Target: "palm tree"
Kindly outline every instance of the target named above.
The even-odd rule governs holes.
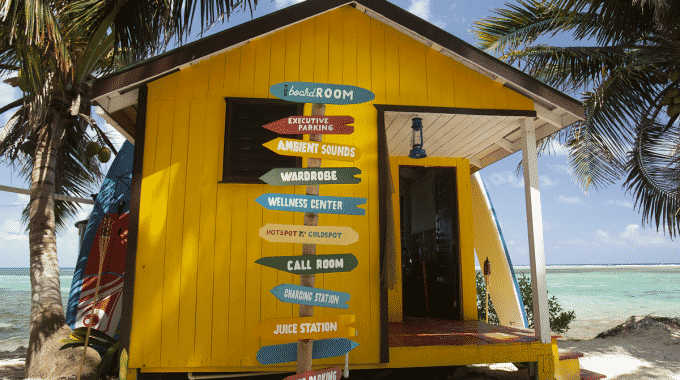
[[[257,6],[257,0],[152,1],[138,0],[3,0],[0,5],[0,73],[23,91],[23,97],[0,108],[0,114],[19,106],[0,135],[0,156],[11,163],[30,178],[30,200],[28,210],[32,305],[30,321],[30,337],[26,361],[27,377],[59,377],[69,375],[75,366],[68,358],[74,354],[58,350],[61,345],[59,341],[70,334],[70,328],[66,325],[59,284],[59,270],[56,249],[56,226],[75,213],[78,205],[54,200],[55,192],[81,197],[86,195],[92,183],[102,177],[98,163],[85,154],[87,143],[94,140],[115,150],[91,116],[90,83],[96,77],[163,51],[171,41],[184,41],[189,35],[195,10],[200,8],[201,28],[240,7]],[[63,371],[58,373],[50,372],[53,367]]]
[[[642,215],[643,223],[655,224],[674,237],[680,228],[680,131],[678,121],[680,104],[680,2],[664,0],[518,0],[515,4],[506,3],[504,8],[496,9],[493,16],[476,22],[475,33],[483,49],[521,68],[548,84],[568,92],[580,92],[587,118],[562,131],[557,137],[567,145],[573,173],[584,190],[605,186],[625,177],[624,188],[635,196],[635,207]],[[549,37],[568,32],[580,46],[552,46]]]

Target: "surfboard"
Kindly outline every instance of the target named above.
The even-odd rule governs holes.
[[[67,308],[67,324],[72,328],[91,326],[96,329],[114,337],[119,325],[122,309],[122,296],[129,221],[128,217],[134,147],[131,143],[125,142],[113,162],[98,193],[83,236],[73,277]],[[102,232],[102,220],[107,215],[111,220],[110,238],[103,257],[102,268],[98,301],[92,311],[92,302],[95,294],[100,261],[99,245]]]
[[[518,283],[501,229],[488,193],[485,188],[478,171],[473,174],[471,183],[473,210],[473,233],[477,257],[480,264],[488,258],[491,264],[491,274],[488,292],[499,318],[501,325],[524,328],[529,327]]]

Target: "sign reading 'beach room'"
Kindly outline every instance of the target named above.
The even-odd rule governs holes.
[[[320,142],[281,138],[277,138],[261,145],[280,155],[289,156],[297,156],[309,158],[330,159],[344,161],[355,161],[360,158],[360,151],[357,147],[350,145],[336,144]]]
[[[290,273],[299,274],[334,273],[352,271],[358,264],[357,258],[352,254],[331,254],[327,255],[284,256],[270,257],[263,257],[257,260],[256,263],[265,266]]]
[[[266,209],[271,210],[328,214],[359,215],[365,215],[365,210],[356,206],[366,204],[367,198],[343,197],[303,195],[267,193],[260,196],[254,200]]]
[[[356,335],[356,330],[348,325],[355,323],[355,315],[339,315],[341,316],[309,317],[270,319],[262,323],[253,329],[251,333],[268,340],[288,340],[292,341],[302,339],[318,339],[342,337],[352,337]]]
[[[269,223],[259,229],[259,236],[270,242],[296,243],[303,244],[345,245],[349,245],[359,240],[359,234],[350,227],[328,226],[313,226],[291,225],[277,224]]]
[[[279,134],[350,134],[354,132],[354,127],[344,124],[354,123],[354,118],[350,116],[293,116],[281,119],[263,126],[264,128]]]
[[[367,102],[373,100],[376,96],[370,91],[356,86],[307,82],[283,82],[270,86],[270,93],[278,98],[294,102],[303,103],[334,104],[357,104]]]
[[[360,183],[362,179],[353,176],[361,174],[361,169],[352,167],[336,167],[331,168],[276,168],[271,170],[259,178],[269,185],[277,186],[294,185],[310,185],[333,184],[353,184]]]

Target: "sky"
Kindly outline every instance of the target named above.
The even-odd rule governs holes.
[[[577,264],[680,263],[680,245],[649,226],[643,227],[641,217],[635,209],[633,196],[622,190],[622,180],[601,190],[584,193],[571,178],[566,149],[556,144],[554,155],[542,155],[538,159],[544,233],[545,256],[547,265]],[[529,265],[529,258],[523,178],[515,174],[515,169],[521,158],[521,151],[482,170],[480,173],[492,200],[514,265]],[[492,10],[511,0],[390,0],[395,4],[426,20],[471,44],[476,44],[471,31],[475,20],[492,15]],[[0,192],[0,267],[28,267],[28,238],[20,221],[21,211],[28,201],[28,196],[4,192]],[[74,267],[77,258],[78,239],[75,221],[85,219],[92,208],[86,205],[75,220],[68,223],[70,227],[58,236],[57,250],[61,267]],[[260,0],[252,16],[258,17],[301,1],[297,0]],[[28,184],[12,171],[5,162],[0,162],[0,185],[28,188]],[[228,23],[218,25],[205,34],[211,34],[249,20],[251,15],[247,11],[234,13]],[[2,83],[0,87],[0,106],[20,97],[20,92]],[[567,45],[572,43],[568,35],[552,39],[551,43]],[[4,125],[11,113],[0,114],[0,125]],[[115,144],[120,146],[124,139],[119,135],[114,137]],[[99,125],[104,125],[104,121],[98,118]],[[108,127],[112,134],[117,133]]]

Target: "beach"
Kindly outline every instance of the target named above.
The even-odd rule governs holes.
[[[577,318],[558,343],[561,349],[579,351],[585,355],[580,360],[582,368],[604,374],[610,379],[680,379],[680,329],[669,323],[644,324],[632,330],[624,330],[606,338],[594,338],[600,333],[630,321],[632,315],[638,316],[632,321],[639,322],[647,315],[672,318],[680,317],[680,265],[638,265],[598,266],[549,266],[547,270],[547,283],[550,296],[556,296],[564,311],[575,310]],[[0,269],[0,379],[23,379],[24,348],[28,345],[28,318],[30,311],[30,283],[27,269]],[[512,364],[499,364],[489,367],[472,367],[463,372],[449,374],[445,379],[452,380],[457,378],[502,379],[522,378],[522,371],[517,371]],[[60,276],[63,301],[67,303],[73,269],[64,269]],[[528,267],[514,267],[518,276],[528,273]]]

